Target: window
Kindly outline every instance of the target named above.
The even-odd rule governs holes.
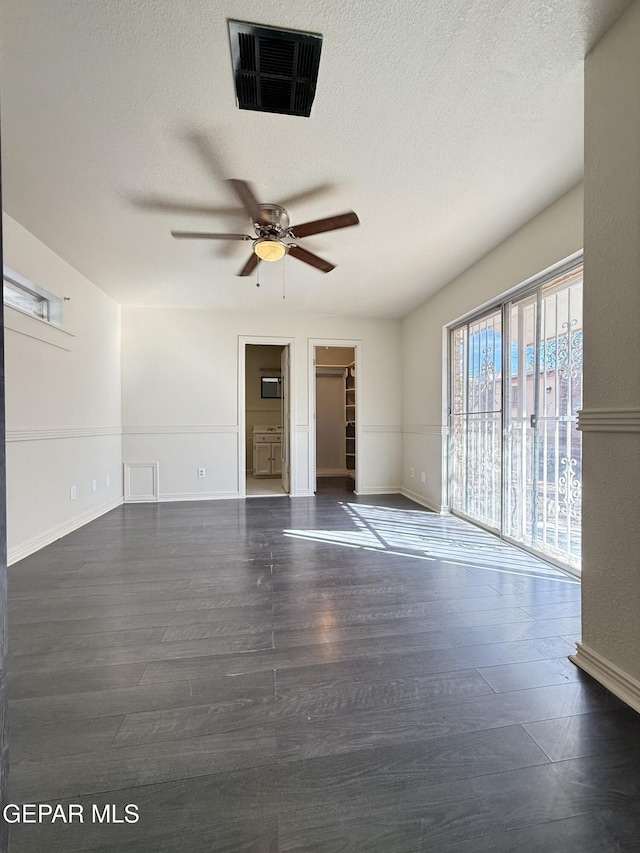
[[[5,278],[4,285],[4,303],[13,307],[33,315],[42,319],[48,320],[48,303],[45,298],[10,281]]]
[[[63,300],[59,297],[31,282],[19,274],[5,266],[3,272],[3,300],[5,304],[21,312],[56,325],[61,325]]]

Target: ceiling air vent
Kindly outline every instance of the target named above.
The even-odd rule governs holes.
[[[229,21],[231,48],[238,108],[242,109],[309,117],[315,95],[322,42],[322,36],[299,32],[283,30],[235,21]]]

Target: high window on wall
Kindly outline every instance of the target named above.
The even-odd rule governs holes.
[[[580,568],[582,452],[581,436],[577,429],[577,413],[582,404],[583,333],[582,326],[582,266],[580,261],[529,285],[518,294],[452,328],[450,335],[451,401],[451,462],[450,503],[452,510],[545,557],[575,569]]]
[[[35,284],[16,272],[4,266],[3,271],[3,303],[21,312],[53,324],[62,325],[63,299]]]

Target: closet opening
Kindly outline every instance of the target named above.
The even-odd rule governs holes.
[[[316,346],[314,353],[315,387],[315,477],[314,492],[319,493],[352,493],[356,488],[356,430],[357,424],[355,347]]]

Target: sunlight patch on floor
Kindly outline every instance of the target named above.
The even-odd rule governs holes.
[[[287,529],[283,531],[285,537],[407,556],[470,568],[523,577],[545,578],[560,583],[575,584],[579,582],[539,559],[459,518],[418,511],[349,503],[340,504],[353,525],[353,530],[327,530]]]

